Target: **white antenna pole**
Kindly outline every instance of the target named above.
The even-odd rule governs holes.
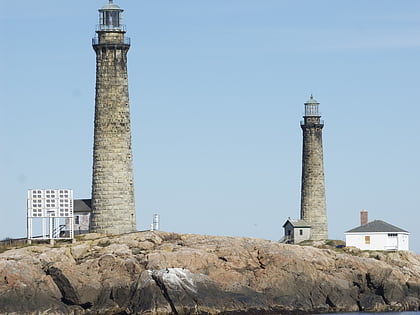
[[[153,217],[153,229],[154,231],[158,231],[159,229],[159,216],[158,214],[154,214]]]

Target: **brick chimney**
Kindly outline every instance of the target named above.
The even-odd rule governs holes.
[[[362,226],[368,223],[368,211],[366,210],[362,210],[360,213],[360,222],[361,226]]]

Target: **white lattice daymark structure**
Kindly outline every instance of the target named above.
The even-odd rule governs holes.
[[[70,189],[33,189],[28,190],[27,209],[27,234],[28,240],[37,239],[47,239],[51,240],[56,239],[73,239],[74,233],[73,191]],[[34,226],[40,231],[38,235],[34,235]]]

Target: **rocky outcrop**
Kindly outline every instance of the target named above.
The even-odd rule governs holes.
[[[73,244],[64,243],[56,246],[36,245],[6,251],[0,255],[0,314],[235,314],[270,314],[357,311],[399,311],[420,309],[420,256],[412,253],[401,252],[387,253],[358,253],[354,255],[333,250],[282,244],[259,239],[175,234],[163,232],[139,232],[116,236],[105,236],[97,234],[87,234]]]

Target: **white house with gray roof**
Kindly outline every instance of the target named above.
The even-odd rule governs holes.
[[[352,246],[364,250],[378,250],[405,251],[409,251],[409,232],[380,220],[375,220],[345,232],[346,246]]]

